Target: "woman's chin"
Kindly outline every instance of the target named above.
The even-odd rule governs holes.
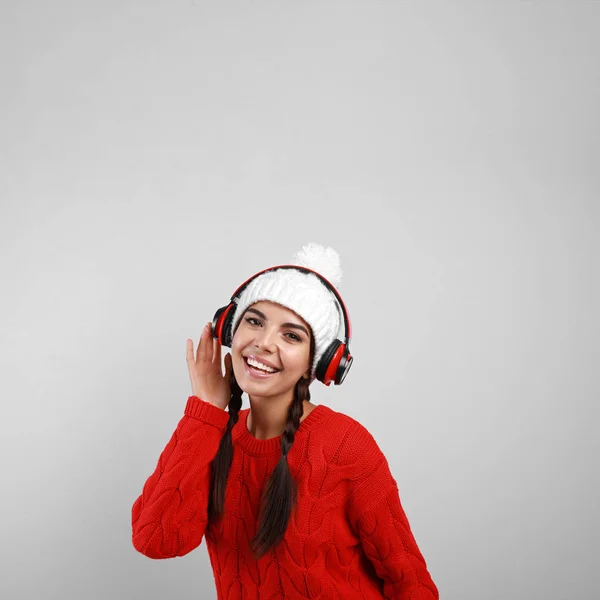
[[[258,397],[267,396],[278,396],[285,392],[285,386],[282,386],[280,381],[275,385],[269,379],[259,380],[253,378],[244,373],[244,377],[238,380],[238,384],[245,394]]]

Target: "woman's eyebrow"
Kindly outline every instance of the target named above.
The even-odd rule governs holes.
[[[287,327],[292,328],[299,329],[305,332],[308,337],[309,333],[304,326],[294,323],[287,323],[283,323],[281,327]],[[246,312],[251,312],[256,314],[266,321],[268,321],[266,315],[257,309],[253,308],[248,308]]]

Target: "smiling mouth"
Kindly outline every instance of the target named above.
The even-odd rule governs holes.
[[[280,370],[278,369],[274,371],[267,371],[253,366],[248,363],[248,359],[247,357],[243,357],[243,359],[245,363],[247,368],[252,372],[262,376],[269,376],[274,375],[280,372]]]

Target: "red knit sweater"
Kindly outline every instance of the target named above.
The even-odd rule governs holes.
[[[298,487],[297,505],[291,516],[283,541],[257,560],[251,554],[251,541],[257,530],[257,515],[261,494],[281,454],[281,436],[260,441],[251,435],[246,424],[250,408],[240,411],[238,421],[232,430],[233,460],[226,488],[225,517],[207,527],[207,508],[212,462],[229,418],[229,412],[193,396],[189,396],[184,414],[132,508],[132,539],[135,549],[149,558],[160,559],[183,556],[199,546],[204,536],[213,570],[218,600],[254,599],[367,599],[438,600],[439,594],[415,540],[400,501],[397,483],[390,473],[388,462],[371,434],[355,420],[320,404],[301,422],[288,456],[288,464]]]

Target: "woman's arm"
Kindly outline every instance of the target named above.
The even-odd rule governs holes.
[[[132,506],[132,542],[136,550],[149,558],[162,559],[185,555],[200,545],[207,525],[208,517],[208,501],[212,470],[210,463],[215,456],[229,419],[228,412],[195,396],[189,396],[184,414],[170,440],[160,455],[156,469],[144,484],[143,491]]]
[[[439,593],[427,569],[426,562],[418,547],[399,499],[398,489],[394,486],[388,491],[383,491],[383,500],[374,507],[360,515],[356,523],[364,552],[373,564],[378,575],[383,581],[384,597],[389,599],[406,600],[439,600]]]
[[[349,516],[361,541],[362,548],[382,580],[384,597],[388,599],[403,600],[439,600],[439,592],[431,577],[425,560],[416,542],[406,515],[401,504],[397,482],[391,474],[387,460],[372,436],[363,426],[359,425],[359,431],[356,437],[360,455],[357,459],[357,471],[349,500]]]

